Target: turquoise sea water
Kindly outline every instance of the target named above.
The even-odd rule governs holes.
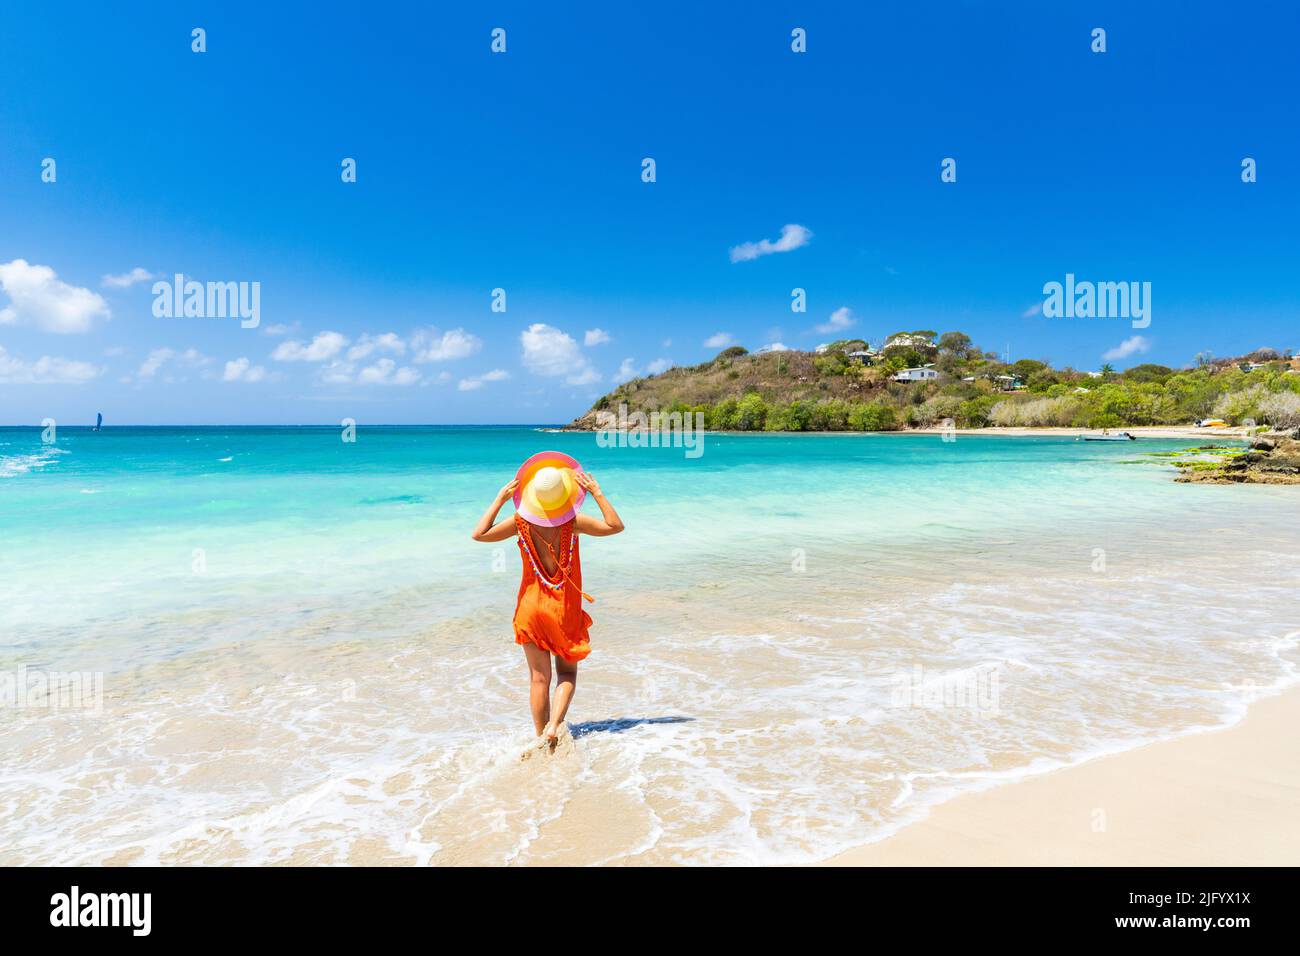
[[[1135,459],[1190,442],[1081,443],[1071,439],[866,435],[709,435],[698,460],[677,449],[599,448],[593,436],[531,428],[361,427],[353,444],[333,428],[62,428],[51,445],[34,429],[0,429],[0,668],[102,673],[103,713],[0,710],[0,862],[197,861],[222,862],[759,862],[814,859],[882,835],[951,793],[1235,718],[1249,700],[1292,681],[1298,659],[1293,613],[1300,563],[1297,489],[1174,484],[1169,467]],[[529,735],[523,670],[509,627],[519,569],[517,548],[470,541],[477,516],[528,455],[548,447],[574,454],[599,480],[629,528],[623,536],[583,542],[584,573],[596,624],[572,714],[574,753],[540,766],[517,758]],[[901,685],[938,689],[939,707],[900,703]],[[951,687],[978,687],[980,708],[944,696]]]

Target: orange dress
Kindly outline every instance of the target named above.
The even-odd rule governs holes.
[[[558,566],[554,579],[549,578],[535,552],[535,543],[547,550],[547,542],[532,540],[528,522],[516,513],[515,518],[522,561],[522,577],[513,624],[517,644],[529,643],[573,663],[583,660],[590,652],[588,629],[593,620],[582,607],[582,599],[593,600],[582,591],[581,569],[575,519],[562,525],[557,547],[552,553]]]

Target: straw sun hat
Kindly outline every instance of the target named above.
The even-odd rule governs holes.
[[[582,467],[575,458],[556,451],[543,451],[532,456],[523,463],[516,474],[516,479],[519,483],[513,498],[516,511],[528,522],[542,526],[555,527],[564,524],[576,515],[587,493],[577,483],[574,476],[582,472]]]

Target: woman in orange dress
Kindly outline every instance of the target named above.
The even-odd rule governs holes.
[[[588,629],[592,622],[581,602],[594,600],[583,591],[578,535],[605,536],[620,533],[625,527],[595,480],[572,458],[557,452],[543,452],[528,459],[511,482],[502,488],[472,534],[475,541],[495,542],[518,536],[523,569],[514,619],[515,641],[522,646],[530,672],[530,705],[536,731],[553,748],[576,687],[577,664],[590,653]],[[601,510],[601,519],[578,513],[585,495],[591,494]],[[513,517],[495,522],[500,508],[512,497],[517,511]],[[557,678],[554,699],[550,693],[553,656]]]

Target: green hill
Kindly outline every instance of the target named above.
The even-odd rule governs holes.
[[[869,356],[850,356],[865,349],[865,342],[848,340],[834,343],[822,354],[794,350],[753,354],[735,345],[709,361],[623,382],[567,427],[588,430],[600,427],[599,413],[636,412],[703,412],[708,429],[790,431],[829,430],[886,430],[933,427],[950,421],[958,428],[989,426],[1062,426],[1088,428],[1180,424],[1207,417],[1221,417],[1236,425],[1250,420],[1283,428],[1300,427],[1300,359],[1266,349],[1235,359],[1198,358],[1197,365],[1178,370],[1146,363],[1116,374],[1107,366],[1094,373],[1055,368],[1034,359],[1005,364],[995,354],[979,350],[963,333],[946,333],[933,345],[918,345],[915,336],[904,345],[889,345]],[[937,376],[927,381],[894,381],[897,371],[925,366]]]

